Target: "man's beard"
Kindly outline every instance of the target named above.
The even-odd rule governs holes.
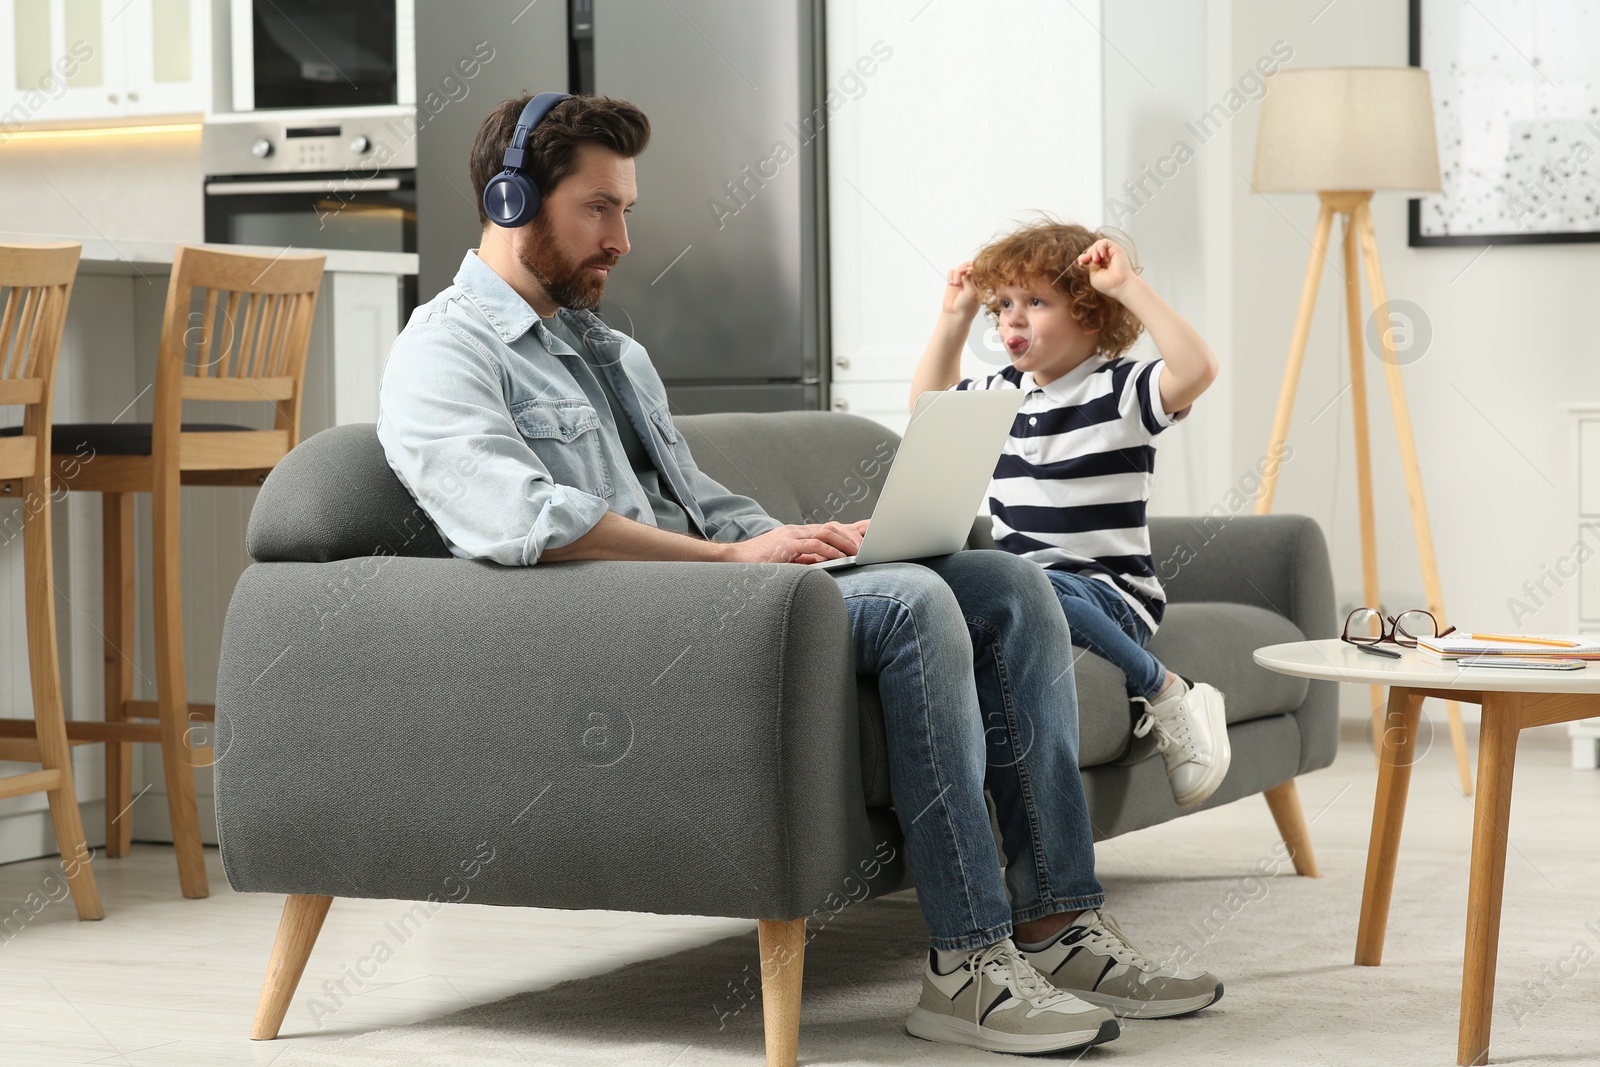
[[[603,257],[584,263],[576,263],[562,252],[547,222],[537,216],[532,225],[530,245],[519,253],[519,261],[534,277],[559,307],[588,310],[598,306],[604,294],[606,277],[589,272],[589,266],[611,268],[619,257]]]

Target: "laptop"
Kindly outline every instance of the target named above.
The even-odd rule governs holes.
[[[1026,396],[1023,390],[926,391],[919,398],[872,515],[872,520],[856,555],[808,564],[820,570],[948,555],[964,547],[1013,422]]]

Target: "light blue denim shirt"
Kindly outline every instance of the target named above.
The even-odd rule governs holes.
[[[608,509],[644,524],[656,525],[650,504],[625,454],[605,393],[590,364],[544,326],[533,309],[471,250],[450,286],[415,311],[392,348],[381,382],[377,432],[391,467],[439,528],[454,556],[517,565],[535,565],[545,549],[568,545],[589,531]],[[750,498],[731,492],[699,470],[670,416],[665,389],[644,348],[586,311],[560,310],[559,315],[591,348],[666,485],[685,508],[694,529],[708,540],[739,542],[782,525]]]

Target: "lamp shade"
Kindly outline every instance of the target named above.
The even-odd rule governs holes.
[[[1256,191],[1299,192],[1393,190],[1434,193],[1441,190],[1430,82],[1426,69],[1407,67],[1342,67],[1281,70],[1269,78],[1262,101],[1252,180]]]

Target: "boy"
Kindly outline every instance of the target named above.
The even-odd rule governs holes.
[[[1004,237],[949,273],[940,319],[913,378],[912,405],[924,390],[1020,388],[1028,392],[989,488],[996,546],[1043,565],[1062,606],[1075,645],[1092,651],[1124,670],[1130,698],[1146,705],[1133,730],[1137,738],[1154,732],[1179,807],[1201,805],[1224,779],[1231,759],[1222,694],[1209,684],[1191,684],[1164,666],[1146,648],[1162,618],[1166,598],[1152,565],[1146,517],[1156,435],[1181,418],[1217,376],[1217,359],[1200,335],[1141,279],[1122,245],[1081,226],[1042,220]],[[986,378],[960,379],[960,352],[980,305],[996,323],[1011,365]],[[1122,358],[1144,328],[1149,330],[1161,358],[1138,362]]]

